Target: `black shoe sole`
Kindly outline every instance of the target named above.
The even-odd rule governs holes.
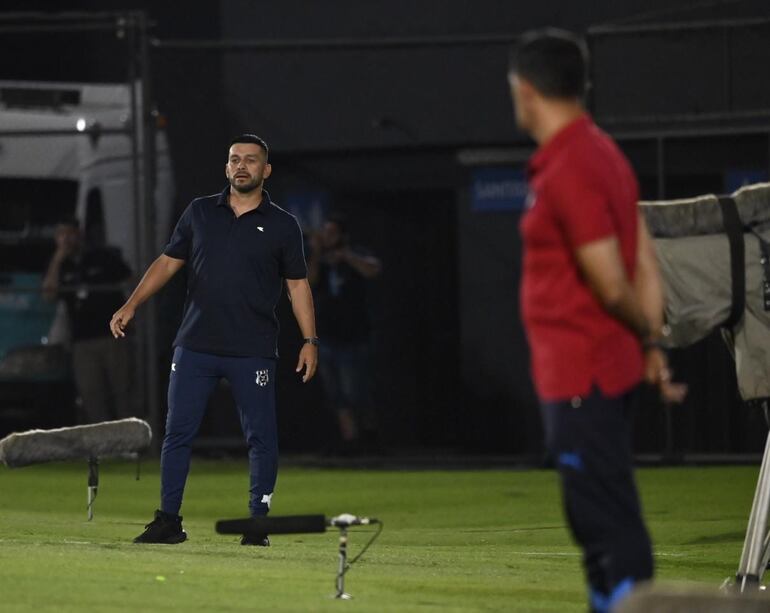
[[[181,534],[175,535],[164,540],[157,540],[153,541],[145,540],[140,540],[141,537],[137,537],[133,542],[137,544],[167,544],[171,545],[175,544],[179,544],[187,540],[187,535],[184,531]]]
[[[267,536],[253,540],[252,541],[253,537],[243,536],[240,543],[242,546],[246,546],[269,547],[271,542]]]

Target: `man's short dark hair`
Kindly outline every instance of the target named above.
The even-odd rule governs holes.
[[[232,139],[229,146],[231,147],[235,144],[241,143],[250,144],[255,144],[259,146],[264,150],[266,159],[269,157],[269,149],[267,143],[260,137],[254,134],[248,133],[244,133]]]
[[[525,33],[511,55],[509,72],[517,75],[531,84],[544,96],[552,98],[584,98],[587,88],[588,52],[587,47],[583,39],[573,33],[558,29],[549,28]]]

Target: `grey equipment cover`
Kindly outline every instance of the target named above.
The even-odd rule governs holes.
[[[148,423],[138,418],[128,418],[108,422],[47,430],[32,430],[20,433],[13,433],[0,440],[0,461],[13,468],[44,462],[91,458],[122,457],[140,452],[148,448],[152,437],[151,429]]]
[[[724,224],[718,197],[712,193],[687,199],[660,201],[643,201],[639,203],[652,236],[656,238],[672,238],[719,234],[724,233]],[[770,228],[770,182],[742,187],[733,194],[741,221],[745,226],[753,228]]]
[[[732,287],[729,238],[725,233],[720,206],[716,196],[708,195],[684,200],[639,203],[653,237],[666,291],[666,318],[672,332],[668,340],[672,347],[685,347],[699,341],[727,320],[732,304]],[[770,397],[770,311],[765,311],[763,289],[765,272],[761,259],[760,238],[770,243],[770,183],[743,187],[733,195],[743,226],[750,230],[744,233],[746,282],[745,310],[739,322],[723,335],[735,358],[738,386],[742,398],[747,401]]]

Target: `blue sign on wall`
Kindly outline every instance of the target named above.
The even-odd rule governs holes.
[[[307,190],[301,191],[297,190],[286,193],[280,203],[281,206],[296,216],[301,227],[304,232],[310,232],[319,229],[328,211],[329,205],[329,196],[327,192],[319,190]]]
[[[506,167],[487,167],[475,169],[472,174],[471,195],[471,210],[478,212],[509,211],[524,211],[528,188],[524,170]]]
[[[746,185],[768,182],[768,171],[759,169],[730,169],[725,174],[725,193],[731,193]]]

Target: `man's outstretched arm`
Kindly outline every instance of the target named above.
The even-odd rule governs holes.
[[[138,307],[163,287],[185,264],[185,260],[175,258],[162,254],[149,267],[133,292],[126,302],[113,316],[109,324],[111,332],[115,338],[124,337],[126,327],[133,318]]]

